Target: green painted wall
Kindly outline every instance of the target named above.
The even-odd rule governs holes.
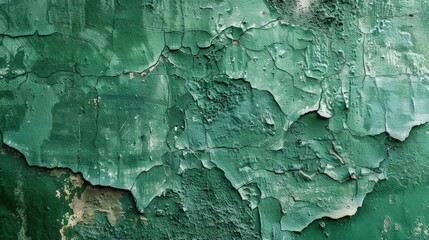
[[[0,158],[0,239],[345,239],[425,239],[429,237],[429,122],[429,64],[427,60],[429,29],[429,3],[424,1],[370,0],[214,0],[210,1],[168,0],[14,1],[0,1],[0,127],[2,143]]]

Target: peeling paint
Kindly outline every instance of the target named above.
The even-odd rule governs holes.
[[[30,166],[47,168],[57,184],[49,194],[55,204],[62,204],[58,232],[62,239],[102,237],[90,231],[96,225],[131,231],[121,221],[129,220],[157,238],[193,237],[200,238],[205,234],[196,230],[200,223],[220,236],[251,239],[274,239],[297,238],[321,218],[337,219],[357,214],[368,194],[393,181],[419,188],[424,185],[425,173],[408,172],[404,175],[395,164],[414,156],[416,163],[405,161],[405,166],[426,165],[422,160],[426,157],[429,88],[426,34],[429,3],[416,1],[301,0],[297,1],[260,0],[218,1],[152,1],[68,1],[61,3],[42,1],[31,5],[18,1],[0,3],[0,127],[2,140],[8,152],[19,151]],[[380,237],[405,236],[425,237],[428,231],[426,217],[416,216],[413,230],[396,216],[387,214],[377,221]],[[30,232],[24,176],[17,174],[14,191],[19,222],[18,235],[25,240]],[[139,212],[134,215],[123,208],[124,193],[131,193]],[[169,219],[171,230],[155,233],[153,222],[161,224]],[[220,218],[215,220],[209,215],[193,216],[201,208]],[[322,233],[330,238],[335,235],[323,221]],[[210,225],[212,221],[232,229],[220,230]]]

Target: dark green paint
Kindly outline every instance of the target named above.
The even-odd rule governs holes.
[[[86,238],[206,238],[217,237],[243,239],[259,238],[272,239],[328,235],[338,237],[331,232],[348,233],[348,225],[374,223],[367,236],[404,238],[425,237],[427,216],[422,215],[424,204],[411,204],[410,199],[424,199],[427,131],[425,123],[429,121],[429,73],[427,59],[427,37],[428,3],[419,1],[302,0],[298,1],[255,0],[223,1],[120,1],[75,1],[0,2],[0,128],[5,146],[4,165],[15,159],[21,170],[16,176],[7,171],[5,211],[16,211],[21,219],[19,224],[5,224],[6,231],[41,240],[40,226],[24,224],[24,218],[31,219],[41,214],[29,212],[31,204],[12,194],[12,188],[22,188],[23,198],[37,189],[52,193],[49,205],[59,206],[47,221],[49,233]],[[64,175],[49,185],[38,186],[48,178],[41,169],[22,167],[24,157],[29,165],[50,168],[68,168],[88,181],[82,186],[73,185],[74,174],[68,173],[70,187],[64,189]],[[341,221],[314,220],[328,217],[335,219],[353,215],[363,203],[379,211],[359,220]],[[8,178],[25,179],[31,171],[41,171],[40,184],[32,186],[23,181],[14,183]],[[119,212],[118,195],[122,195],[122,208],[131,206],[130,196],[118,190],[131,192],[137,206],[124,215]],[[388,194],[395,195],[395,201],[403,205],[403,214],[395,204],[384,206]],[[65,198],[54,195],[59,188],[69,197]],[[121,221],[131,221],[140,227],[132,228]],[[12,158],[12,148],[24,155]],[[109,210],[90,201],[111,206],[117,206]],[[60,225],[49,222],[55,219],[64,220]],[[369,201],[363,202],[366,195],[373,191]],[[92,190],[88,184],[105,187]],[[386,226],[380,230],[380,218]],[[405,174],[402,166],[411,168]],[[14,205],[12,197],[20,200]]]

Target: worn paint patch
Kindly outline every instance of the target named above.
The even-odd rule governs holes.
[[[88,224],[88,222],[94,221],[93,219],[96,212],[106,213],[106,218],[111,227],[115,227],[118,219],[124,216],[124,211],[122,210],[122,206],[119,200],[122,194],[119,190],[109,189],[104,189],[94,188],[89,186],[81,193],[80,198],[75,194],[69,205],[72,210],[72,214],[66,213],[62,222],[63,226],[60,230],[60,233],[63,239],[67,239],[65,233],[66,231],[71,229],[81,222],[84,224]],[[70,175],[71,177],[75,175]]]
[[[428,4],[422,2],[334,0],[282,1],[190,1],[141,1],[85,1],[54,4],[42,1],[35,6],[17,2],[1,3],[0,20],[0,99],[2,142],[22,153],[30,165],[51,168],[69,168],[92,184],[130,191],[140,212],[146,214],[155,200],[168,196],[179,219],[189,217],[186,212],[206,203],[187,197],[189,174],[216,175],[218,180],[202,177],[198,187],[207,184],[227,199],[242,199],[233,206],[216,209],[220,214],[241,213],[240,218],[222,222],[226,225],[245,226],[259,232],[261,238],[280,238],[292,236],[322,217],[337,218],[354,215],[368,193],[372,192],[379,181],[388,177],[389,166],[398,159],[390,145],[408,146],[412,128],[429,122],[429,97],[426,24]],[[65,213],[63,237],[70,236],[79,224],[93,217],[96,224],[103,224],[99,216],[105,216],[109,225],[117,225],[120,214],[119,196],[87,187],[81,178],[69,176],[66,183],[52,191],[52,197],[70,207]],[[27,208],[19,207],[19,234],[24,239],[29,232]],[[19,204],[26,206],[21,179],[13,190]],[[383,232],[390,235],[395,217],[382,218]],[[216,233],[241,237],[258,237],[254,233],[225,231]],[[426,230],[419,217],[415,235],[423,236]],[[91,204],[93,199],[115,207],[111,209]],[[162,218],[170,208],[156,210]],[[69,175],[53,171],[59,180]],[[82,226],[82,236],[91,237]],[[226,192],[217,187],[221,181]],[[145,215],[143,222],[152,223]]]

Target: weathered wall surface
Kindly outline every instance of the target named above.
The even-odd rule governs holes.
[[[429,72],[428,67],[429,5],[426,1],[310,0],[218,0],[214,1],[158,0],[123,1],[117,0],[47,1],[0,1],[0,126],[2,145],[0,160],[0,239],[215,239],[319,239],[323,237],[361,239],[424,239],[429,236],[429,190],[426,186],[429,179]]]

